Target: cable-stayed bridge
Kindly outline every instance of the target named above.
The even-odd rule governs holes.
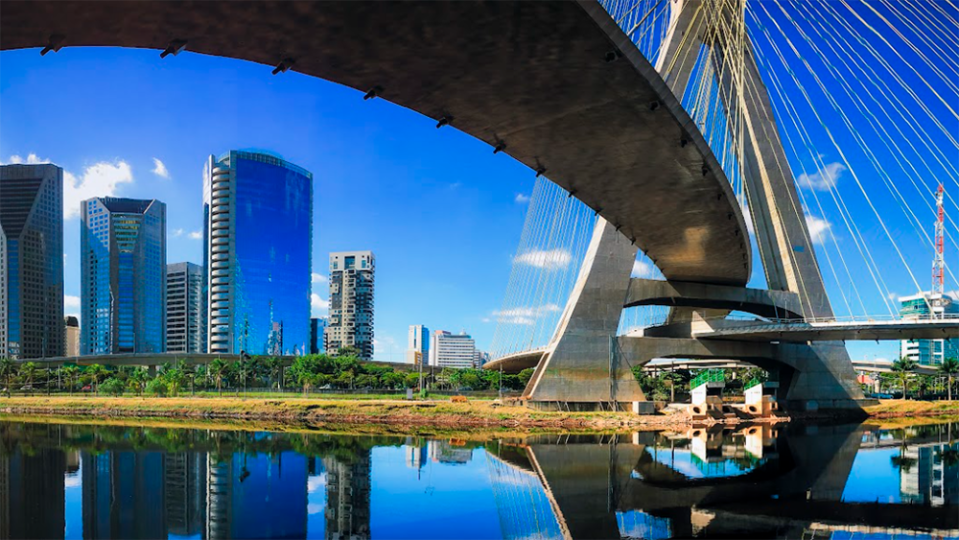
[[[595,397],[604,393],[607,402],[622,402],[638,394],[628,381],[630,368],[661,358],[709,362],[745,362],[765,368],[780,380],[780,398],[788,407],[854,407],[862,398],[844,342],[848,340],[944,339],[959,336],[959,322],[938,305],[947,276],[951,286],[959,283],[943,261],[944,244],[956,247],[947,206],[955,208],[955,201],[943,185],[957,186],[957,154],[959,52],[955,6],[920,2],[870,4],[865,2],[815,3],[784,0],[764,3],[735,0],[611,1],[600,2],[679,100],[723,168],[748,226],[741,234],[763,270],[748,283],[676,279],[647,250],[628,266],[629,252],[596,233],[584,248],[584,236],[563,225],[595,219],[594,232],[610,225],[600,216],[579,214],[583,207],[556,207],[561,198],[544,178],[536,187],[514,266],[510,282],[493,345],[495,359],[487,368],[511,371],[537,366],[526,398],[564,403],[592,377]],[[923,262],[936,258],[926,314],[902,320],[890,282],[895,278],[920,292],[924,289],[914,270],[916,253]],[[585,261],[571,271],[562,264],[564,257]],[[679,215],[666,227],[683,230]]]
[[[581,0],[574,2],[394,2],[370,6],[344,2],[5,2],[0,27],[0,50],[38,47],[43,55],[76,45],[154,48],[169,62],[182,50],[243,59],[271,66],[276,76],[291,70],[349,85],[369,99],[384,98],[470,134],[528,166],[538,179],[493,346],[504,359],[546,347],[524,396],[533,404],[587,408],[645,401],[628,367],[662,357],[744,360],[762,366],[780,379],[781,400],[788,406],[850,407],[862,399],[848,355],[837,334],[824,341],[717,339],[696,335],[646,336],[645,328],[717,322],[735,310],[804,324],[848,315],[875,315],[876,307],[894,312],[891,283],[906,282],[911,290],[923,290],[912,260],[928,260],[937,245],[955,246],[953,211],[940,220],[944,243],[928,234],[935,212],[931,197],[939,183],[957,186],[957,18],[955,5],[913,0],[901,3],[710,0]],[[951,269],[939,267],[933,273],[955,283]],[[893,211],[916,233],[893,226]],[[945,205],[955,208],[952,191],[946,189]],[[947,325],[945,336],[958,335],[959,327]]]

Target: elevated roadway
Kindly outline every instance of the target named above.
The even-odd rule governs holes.
[[[941,320],[840,321],[820,322],[777,322],[724,320],[711,322],[708,327],[699,328],[693,327],[692,336],[699,339],[733,339],[739,341],[756,341],[765,342],[778,341],[799,342],[863,340],[946,339],[959,337],[959,319]]]
[[[333,81],[413,110],[472,135],[549,178],[596,211],[650,257],[668,280],[743,286],[749,279],[752,253],[743,215],[728,180],[699,130],[655,69],[597,2],[386,2],[382,3],[275,1],[249,2],[180,2],[20,1],[5,1],[0,26],[0,50],[48,47],[103,46],[179,50],[264,63],[264,78],[274,66],[282,78],[284,69]],[[162,61],[176,62],[172,54]]]

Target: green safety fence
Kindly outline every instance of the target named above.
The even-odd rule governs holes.
[[[689,385],[690,389],[694,389],[704,384],[712,382],[725,382],[724,370],[720,369],[709,369],[704,371],[691,380]]]

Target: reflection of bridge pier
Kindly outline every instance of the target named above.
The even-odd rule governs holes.
[[[632,443],[595,437],[531,438],[516,446],[503,445],[497,455],[497,471],[505,463],[539,480],[546,505],[540,504],[538,511],[548,507],[564,538],[619,537],[621,525],[636,522],[622,517],[634,512],[645,526],[667,527],[671,536],[682,537],[697,535],[733,535],[749,529],[752,535],[767,529],[774,536],[786,531],[801,532],[813,526],[823,530],[848,530],[864,522],[888,529],[934,529],[945,532],[956,527],[955,507],[934,507],[899,504],[864,504],[843,502],[842,495],[865,430],[860,426],[789,426],[749,425],[734,429],[716,427],[669,436],[647,433],[638,434]],[[688,455],[699,452],[708,460],[722,459],[753,464],[733,476],[690,477],[670,462],[677,447]],[[497,496],[502,520],[510,516],[509,497]],[[507,490],[516,480],[508,480],[498,487],[494,478],[494,490]],[[671,439],[681,446],[666,444]]]

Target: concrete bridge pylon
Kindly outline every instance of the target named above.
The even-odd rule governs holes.
[[[705,344],[698,339],[616,335],[622,308],[631,301],[630,274],[638,248],[606,222],[599,220],[579,276],[554,335],[523,396],[531,403],[546,407],[562,404],[579,408],[597,408],[606,403],[622,408],[628,403],[646,400],[629,370],[656,357],[735,359],[753,363],[773,373],[780,383],[779,400],[793,409],[857,408],[865,401],[843,342],[756,344]],[[656,67],[666,86],[681,103],[701,48],[708,47],[732,137],[740,150],[736,156],[742,168],[743,185],[768,287],[771,298],[791,297],[785,317],[818,319],[834,317],[793,177],[776,124],[770,100],[736,4],[745,0],[717,4],[700,0],[670,0],[670,25]],[[737,308],[735,302],[724,298],[758,296],[743,284],[677,282],[671,290],[669,322],[682,323],[722,317]],[[736,39],[734,30],[714,31],[717,24],[739,25],[740,39]],[[696,290],[696,298],[683,297],[683,291]],[[708,11],[722,8],[721,14]]]

